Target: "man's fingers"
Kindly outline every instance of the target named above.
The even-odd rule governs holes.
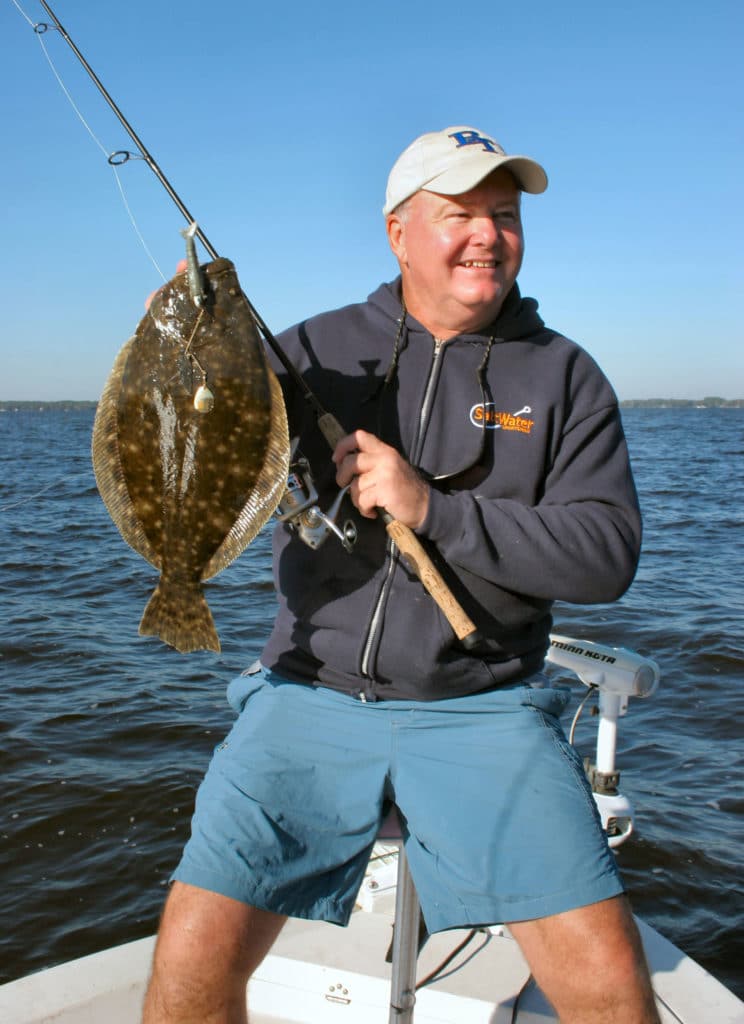
[[[337,465],[341,463],[345,457],[351,453],[359,451],[372,452],[381,451],[389,447],[374,435],[364,430],[356,430],[341,439],[334,450],[332,458]]]
[[[364,517],[372,519],[377,518],[377,504],[373,498],[374,491],[372,487],[362,488],[359,476],[353,478],[349,488],[350,497],[353,503],[358,510]]]
[[[144,301],[144,308],[148,310],[152,302],[152,301],[165,285],[161,285],[161,287],[150,293]],[[176,273],[180,273],[187,268],[185,259],[180,259],[176,264]]]

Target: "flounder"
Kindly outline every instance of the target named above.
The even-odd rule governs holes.
[[[179,273],[159,291],[133,337],[122,348],[107,381],[95,417],[92,442],[93,463],[98,488],[109,513],[127,543],[160,571],[160,580],[144,612],[139,629],[140,634],[155,635],[181,652],[203,649],[221,650],[219,640],[201,583],[219,573],[243,551],[274,512],[286,488],[289,462],[287,418],[280,386],[268,363],[255,324],[232,262],[218,258],[200,269],[204,294],[196,305],[186,272]]]

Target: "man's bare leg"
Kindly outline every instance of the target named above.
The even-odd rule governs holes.
[[[562,1024],[660,1024],[641,940],[627,899],[622,895],[584,907],[534,921],[511,923],[509,928],[520,946],[541,989],[553,1006]]]
[[[224,896],[175,881],[166,903],[155,950],[152,973],[144,1005],[143,1024],[246,1024],[246,983],[268,952],[285,922],[285,917],[254,908]]]

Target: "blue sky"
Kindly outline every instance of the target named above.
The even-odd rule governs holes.
[[[378,0],[374,4],[181,0],[95,4],[88,0],[53,0],[52,8],[220,254],[235,261],[245,290],[274,333],[317,311],[362,299],[397,270],[386,244],[381,211],[387,172],[402,148],[421,132],[467,122],[497,137],[507,149],[540,159],[551,178],[547,194],[524,198],[527,254],[520,279],[523,292],[537,297],[546,322],[584,344],[605,370],[621,397],[744,397],[744,352],[741,311],[744,223],[740,190],[744,157],[741,55],[744,38],[744,7],[739,0],[632,0],[622,3],[472,0],[468,5]],[[104,155],[86,132],[52,74],[36,35],[10,0],[0,0],[0,109],[3,137],[0,183],[3,207],[0,259],[0,399],[96,399],[119,350],[142,316],[144,298],[161,280],[135,233]],[[181,216],[144,162],[131,161],[118,170],[127,199],[149,248],[168,277],[182,253]],[[68,89],[106,151],[135,148],[57,32],[42,37]],[[37,0],[17,0],[33,23],[50,20]]]

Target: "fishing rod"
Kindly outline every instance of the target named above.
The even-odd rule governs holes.
[[[480,635],[473,623],[463,610],[429,556],[410,528],[396,519],[386,509],[378,509],[388,534],[397,546],[408,567],[416,574],[425,588],[443,612],[461,643],[468,648],[474,647],[480,640]],[[141,157],[156,176],[189,225],[195,225],[194,233],[214,261],[219,256],[157,163],[76,45],[46,0],[39,0],[42,6],[115,115],[138,149]],[[332,450],[347,432],[332,413],[327,411],[282,348],[249,299],[244,295],[251,315],[264,338],[315,413],[320,430]],[[115,165],[126,162],[132,154],[122,150],[109,154],[108,163]],[[41,23],[33,27],[38,34],[50,27]]]
[[[139,151],[139,154],[158,179],[188,224],[196,223],[195,219],[185,205],[152,155],[137,134],[68,33],[46,0],[39,1],[52,20],[54,25],[73,52]],[[324,411],[302,377],[280,347],[272,333],[246,295],[250,312],[265,339],[319,416]],[[213,260],[219,258],[217,252],[202,230],[197,224],[195,232],[208,254]],[[108,160],[110,164],[117,165],[125,163],[132,155],[126,151],[120,150],[109,155]],[[34,26],[36,32],[45,31],[48,26],[41,24]]]

